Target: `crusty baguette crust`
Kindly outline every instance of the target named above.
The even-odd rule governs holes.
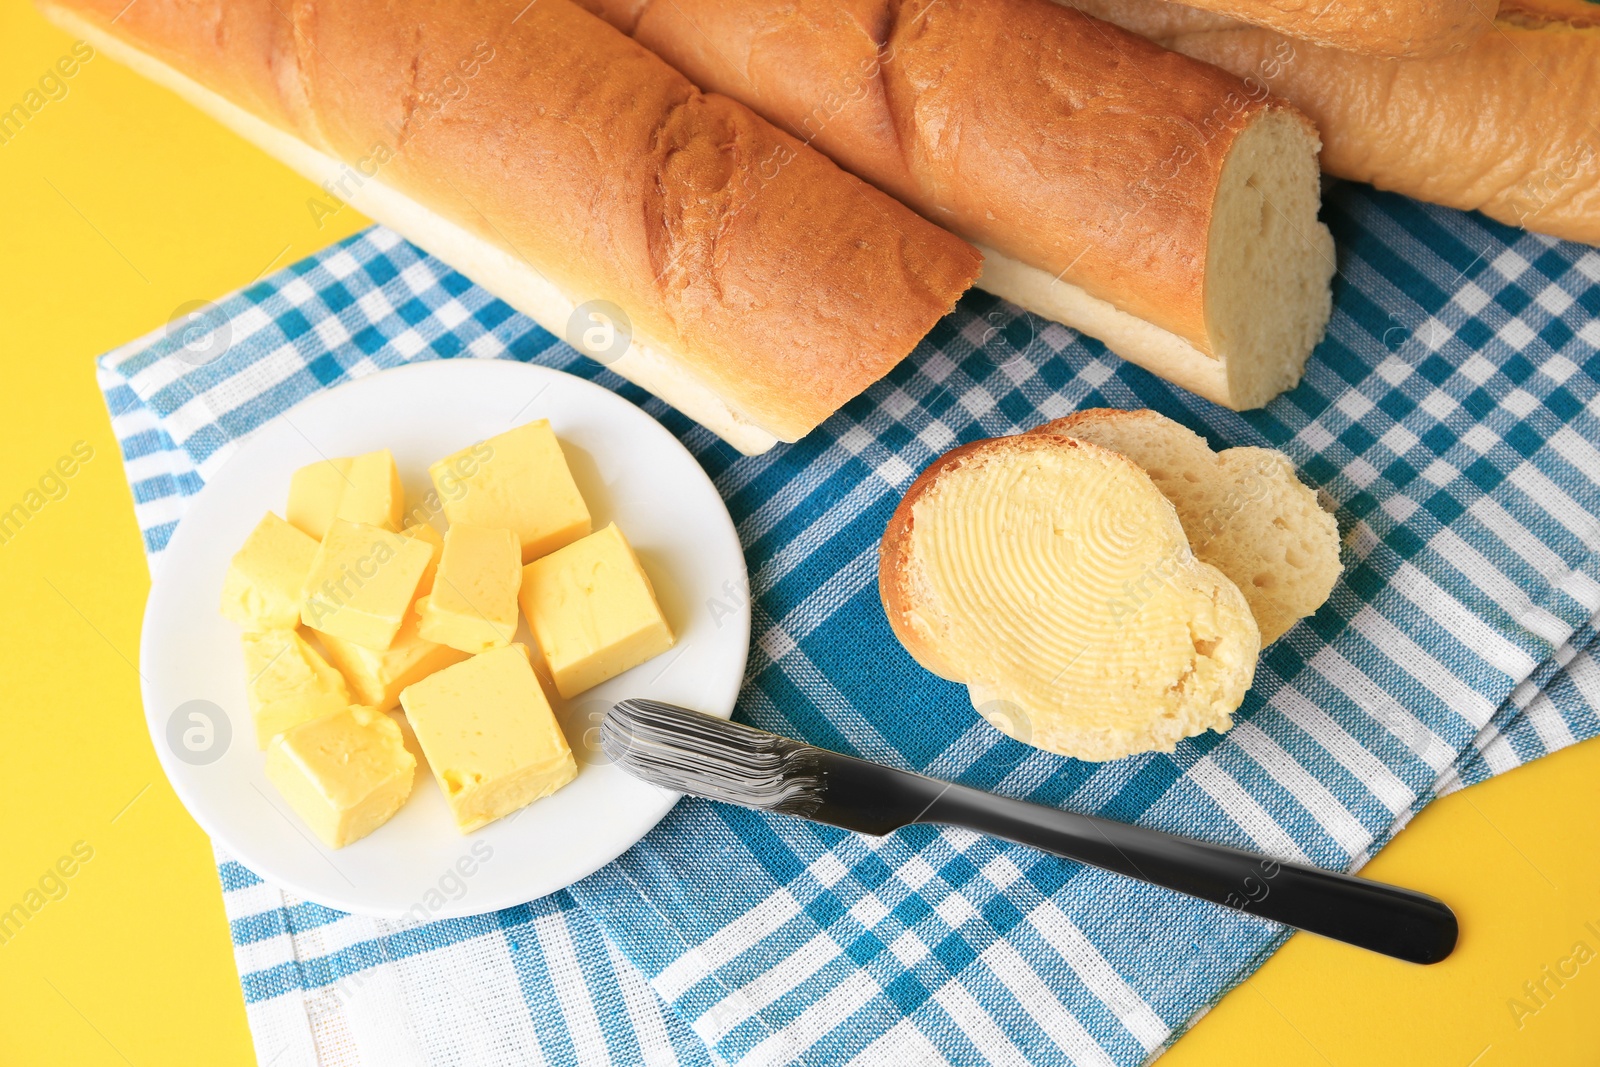
[[[602,299],[621,306],[641,333],[726,401],[735,414],[780,439],[795,440],[889,369],[944,314],[978,270],[979,254],[726,98],[701,93],[658,58],[565,0],[454,5],[440,0],[398,0],[383,7],[246,0],[197,4],[179,0],[72,0],[67,11],[187,74],[277,129],[446,217],[482,241],[516,255],[575,302]]]
[[[1060,322],[1101,341],[1110,351],[1214,403],[1237,410],[1253,405],[1241,403],[1231,383],[1230,364],[1179,336],[1165,330],[1039,268],[979,244],[985,260],[975,286],[1045,318]]]
[[[1577,27],[1600,27],[1600,6],[1591,0],[1501,0],[1497,17],[1500,21],[1529,24],[1538,24],[1558,22]]]
[[[352,168],[254,115],[145,52],[139,50],[66,9],[43,4],[43,14],[65,31],[87,42],[104,55],[179,96],[211,118],[324,189],[337,189],[343,201],[456,269],[557,336],[570,323],[577,305],[573,297],[562,291],[511,250],[489,242],[377,180],[351,181]],[[778,438],[733,410],[725,399],[697,377],[687,363],[635,329],[624,352],[607,363],[610,369],[661,398],[747,455],[760,454],[774,447]]]
[[[1205,314],[1206,267],[1212,212],[1225,160],[1238,135],[1267,109],[1284,107],[1264,93],[1253,95],[1235,78],[1046,0],[795,0],[783,3],[742,0],[580,0],[660,54],[704,87],[738,97],[784,128],[959,235],[1059,279],[1181,338],[1205,355],[1217,355]]]
[[[1496,7],[1493,0],[1318,0],[1182,0],[1188,6],[1269,28],[1296,39],[1350,52],[1385,57],[1422,57],[1442,55],[1464,49],[1487,29]]]
[[[1446,206],[1479,211],[1499,221],[1570,240],[1600,245],[1600,20],[1559,0],[1507,0],[1495,27],[1460,53],[1398,62],[1294,42],[1272,31],[1212,20],[1200,29],[1190,10],[1158,0],[1073,0],[1073,4],[1150,36],[1160,43],[1243,76],[1254,76],[1297,105],[1317,123],[1323,137],[1322,165],[1327,173]]]

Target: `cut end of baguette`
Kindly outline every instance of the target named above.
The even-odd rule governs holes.
[[[892,629],[914,658],[934,673],[967,685],[974,706],[1002,731],[1040,748],[1086,760],[1107,760],[1147,751],[1171,751],[1179,740],[1210,730],[1226,730],[1253,678],[1260,637],[1245,597],[1224,574],[1194,557],[1173,507],[1137,465],[1107,449],[1062,436],[1038,434],[974,442],[945,454],[916,479],[889,523],[880,552],[880,591]]]
[[[1331,313],[1331,280],[1336,266],[1332,234],[1317,218],[1320,205],[1319,138],[1312,124],[1296,111],[1274,106],[1265,110],[1239,134],[1228,152],[1215,201],[1208,244],[1205,309],[1212,350],[1225,364],[1230,407],[1241,410],[1260,407],[1299,382],[1308,356],[1323,335]]]
[[[1321,506],[1315,493],[1301,482],[1287,457],[1272,449],[1243,447],[1214,452],[1200,435],[1156,412],[1091,409],[1045,424],[1033,432],[1062,434],[1112,450],[1140,465],[1176,510],[1195,556],[1223,572],[1242,591],[1257,621],[1264,647],[1325,604],[1341,572],[1339,535],[1336,519]]]
[[[1204,345],[1140,318],[1052,274],[980,244],[984,265],[976,285],[1021,307],[1099,339],[1115,354],[1215,403],[1238,411],[1259,408],[1298,383],[1310,354],[1323,335],[1332,310],[1331,279],[1335,269],[1334,242],[1326,226],[1319,221],[1321,180],[1317,159],[1321,143],[1311,123],[1294,110],[1276,105],[1261,109],[1233,141],[1220,174],[1208,237],[1204,302],[1207,338]]]

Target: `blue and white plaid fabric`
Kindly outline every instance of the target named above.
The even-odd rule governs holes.
[[[99,367],[153,567],[185,505],[240,438],[309,394],[408,360],[474,357],[534,360],[603,382],[647,409],[689,444],[727,499],[750,563],[754,642],[739,718],[829,747],[1034,800],[1244,846],[1284,859],[1355,869],[1432,798],[1600,732],[1595,616],[1600,609],[1600,253],[1356,187],[1334,186],[1325,210],[1340,247],[1334,319],[1301,387],[1261,411],[1235,415],[1195,399],[1075,336],[974,292],[900,367],[799,444],[745,458],[381,228],[367,231],[216,304],[186,334],[161,334],[104,356]],[[1288,932],[1266,922],[972,834],[920,827],[880,840],[688,799],[624,857],[560,894],[482,918],[409,925],[348,916],[296,900],[222,856],[219,867],[246,999],[263,1063],[333,1063],[1138,1064],[1169,1043],[1280,944]],[[1267,650],[1234,730],[1187,741],[1174,752],[1094,766],[1036,751],[1002,736],[974,714],[962,690],[919,670],[890,635],[875,592],[876,539],[908,480],[947,447],[1095,405],[1160,409],[1224,445],[1275,445],[1337,503],[1347,571],[1327,607]]]

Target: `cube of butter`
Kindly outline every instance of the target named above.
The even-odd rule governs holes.
[[[351,702],[343,676],[321,656],[293,629],[244,634],[241,639],[247,680],[247,696],[259,747],[265,749],[272,737],[300,723],[346,706]]]
[[[468,653],[426,640],[419,633],[416,613],[411,611],[403,622],[394,640],[387,650],[376,650],[324,633],[321,638],[329,659],[344,677],[354,702],[386,710],[398,706],[400,692],[408,686],[444,668],[466,659]]]
[[[404,494],[395,460],[389,449],[383,449],[350,458],[346,476],[346,484],[339,500],[335,516],[341,520],[378,526],[394,531],[401,530],[404,514]]]
[[[619,674],[671,648],[675,639],[655,599],[652,585],[632,549],[614,523],[525,566],[519,599],[541,654],[561,696],[570,697]]]
[[[429,523],[420,523],[403,528],[400,532],[404,536],[413,538],[429,545],[432,554],[430,562],[418,584],[417,595],[421,597],[426,595],[431,591],[443,548],[443,535]]]
[[[249,631],[293,628],[298,623],[303,586],[317,552],[317,542],[270,511],[261,520],[232,559],[224,580],[220,609],[222,615]]]
[[[530,561],[591,532],[590,513],[574,482],[559,443],[548,420],[536,420],[462,450],[431,465],[430,474],[449,522],[513,530],[520,542],[522,562]]]
[[[305,598],[299,615],[304,624],[320,632],[377,650],[389,649],[412,603],[420,581],[432,558],[432,550],[426,542],[375,526],[336,519],[317,551],[305,587]]]
[[[453,523],[444,535],[444,548],[432,593],[417,603],[422,638],[475,654],[510,644],[516,633],[518,614],[517,594],[522,574],[519,539],[509,530]]]
[[[515,644],[480,654],[407,687],[400,700],[427,760],[463,833],[470,832],[557,790],[576,777],[576,763],[535,674],[525,645]]]
[[[292,475],[285,515],[288,522],[319,542],[323,539],[337,512],[340,499],[349,480],[348,475],[351,462],[350,458],[334,458],[319,461],[300,468]]]
[[[362,838],[390,819],[410,796],[417,761],[404,745],[401,728],[384,712],[353,705],[305,722],[275,737],[267,750],[265,773],[293,809],[328,846],[336,849]]]

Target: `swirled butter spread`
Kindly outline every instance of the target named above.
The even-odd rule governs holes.
[[[914,502],[907,575],[912,591],[911,628],[956,679],[967,684],[974,705],[1002,730],[1040,747],[1086,759],[1112,759],[1138,751],[1171,750],[1177,740],[1211,728],[1226,729],[1253,676],[1260,636],[1243,595],[1220,571],[1195,559],[1173,508],[1139,467],[1110,451],[1066,438],[1009,438],[987,443],[947,470]]]

